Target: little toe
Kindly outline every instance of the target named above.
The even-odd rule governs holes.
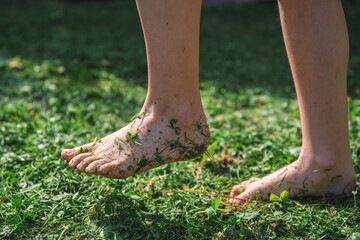
[[[101,159],[99,160],[94,161],[91,163],[85,168],[85,172],[89,173],[90,174],[98,174],[99,168],[103,165],[110,162],[112,160]]]
[[[80,153],[89,151],[91,147],[94,144],[88,143],[90,144],[86,144],[79,147],[77,147],[70,149],[63,149],[61,153],[62,158],[68,161],[72,160],[75,156],[79,155]]]
[[[94,155],[91,156],[86,158],[78,164],[76,168],[80,171],[85,172],[85,168],[91,164],[93,162],[102,158],[99,157]]]
[[[92,153],[82,153],[76,156],[69,162],[69,166],[72,168],[76,168],[78,164],[86,158],[92,156]]]

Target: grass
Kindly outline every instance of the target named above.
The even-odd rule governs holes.
[[[212,198],[203,193],[179,192],[164,194],[161,190],[201,189],[201,184],[210,192],[227,195],[233,185],[254,176],[263,176],[296,159],[301,145],[301,136],[298,107],[284,48],[276,5],[270,4],[212,7],[203,7],[201,33],[201,87],[204,106],[212,134],[214,158],[218,158],[225,146],[229,144],[226,154],[237,159],[236,163],[228,167],[222,162],[212,161],[201,169],[199,182],[195,173],[201,163],[201,159],[165,165],[124,180],[113,180],[85,174],[70,169],[60,155],[61,148],[80,145],[106,135],[124,126],[140,109],[146,94],[146,59],[141,29],[134,1],[20,1],[3,0],[0,10],[0,145],[0,237],[7,239],[343,239],[360,239],[360,215],[358,194],[353,197],[310,204],[299,204],[295,202],[263,203],[254,200],[239,210],[231,209],[221,197]],[[360,177],[360,56],[358,23],[360,19],[360,2],[353,0],[343,1],[349,25],[351,48],[349,71],[349,99],[350,139],[359,190]]]

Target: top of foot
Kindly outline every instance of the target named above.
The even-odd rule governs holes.
[[[231,193],[231,197],[242,199],[253,199],[257,198],[268,202],[270,194],[274,194],[278,196],[285,190],[289,192],[289,197],[293,199],[301,197],[311,197],[315,198],[329,196],[348,194],[355,189],[356,184],[354,168],[351,159],[347,159],[339,164],[326,167],[315,163],[314,157],[310,156],[303,157],[301,156],[298,160],[283,168],[262,178],[257,178],[251,179],[233,187]],[[231,201],[236,204],[241,203],[241,200],[235,199]]]
[[[111,178],[126,178],[133,175],[166,163],[193,159],[202,155],[205,151],[209,142],[209,130],[204,116],[202,115],[190,124],[186,124],[181,118],[174,118],[165,116],[159,117],[155,117],[150,112],[144,112],[136,116],[133,121],[123,128],[103,138],[87,144],[71,149],[64,149],[61,156],[68,161],[70,167],[91,174],[96,174]]]

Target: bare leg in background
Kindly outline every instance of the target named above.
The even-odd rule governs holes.
[[[270,193],[279,194],[284,190],[288,191],[291,197],[296,197],[308,195],[315,196],[346,194],[350,193],[355,187],[355,175],[349,143],[346,81],[349,51],[348,34],[344,14],[340,0],[305,0],[301,1],[295,0],[278,0],[285,43],[296,89],[300,110],[303,142],[300,156],[295,162],[263,178],[252,181],[247,181],[234,187],[230,196],[242,198],[254,198],[258,196],[262,199],[268,199]]]

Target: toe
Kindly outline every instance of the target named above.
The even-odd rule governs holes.
[[[242,193],[238,195],[233,196],[233,198],[229,202],[233,204],[233,206],[239,206],[241,204],[245,203],[250,199],[249,195],[245,192]]]
[[[242,193],[248,188],[250,184],[260,179],[261,178],[253,177],[249,179],[249,180],[241,182],[239,185],[235,185],[232,189],[231,193],[230,194],[231,197],[234,197]]]
[[[101,159],[99,160],[94,161],[88,165],[85,169],[85,173],[86,172],[90,174],[100,173],[98,172],[100,167],[105,164],[110,162],[112,160]]]
[[[227,201],[230,203],[234,205],[235,206],[239,204],[239,200],[235,199],[238,195],[244,191],[244,189],[241,184],[239,185],[235,185],[232,189],[230,195],[231,198]]]
[[[72,160],[75,156],[79,155],[81,152],[81,149],[83,149],[82,151],[87,151],[91,148],[92,144],[91,143],[78,147],[76,147],[72,149],[63,149],[61,153],[62,158],[68,161]]]
[[[116,162],[113,162],[107,163],[101,166],[98,171],[99,171],[99,174],[104,175],[110,178],[117,178],[115,179],[125,178],[131,175],[130,173],[129,175],[129,171],[125,171],[125,170],[121,168],[121,164],[120,163],[115,161]]]
[[[61,153],[62,158],[68,161],[70,161],[75,155],[76,157],[75,150],[75,149],[63,149]]]
[[[229,202],[233,204],[233,206],[237,206],[247,201],[248,197],[244,197],[247,195],[246,190],[246,185],[247,187],[250,183],[250,181],[245,181],[238,185],[235,185],[232,189],[230,196]]]
[[[86,158],[92,156],[92,153],[83,153],[81,154],[80,154],[76,156],[69,162],[69,166],[72,168],[76,168],[78,164]]]
[[[86,167],[93,162],[102,158],[99,157],[94,155],[91,156],[86,158],[78,164],[76,168],[77,168],[77,170],[84,172]]]
[[[235,197],[241,193],[245,190],[244,186],[241,184],[239,185],[235,185],[232,189],[230,195],[230,197]]]

